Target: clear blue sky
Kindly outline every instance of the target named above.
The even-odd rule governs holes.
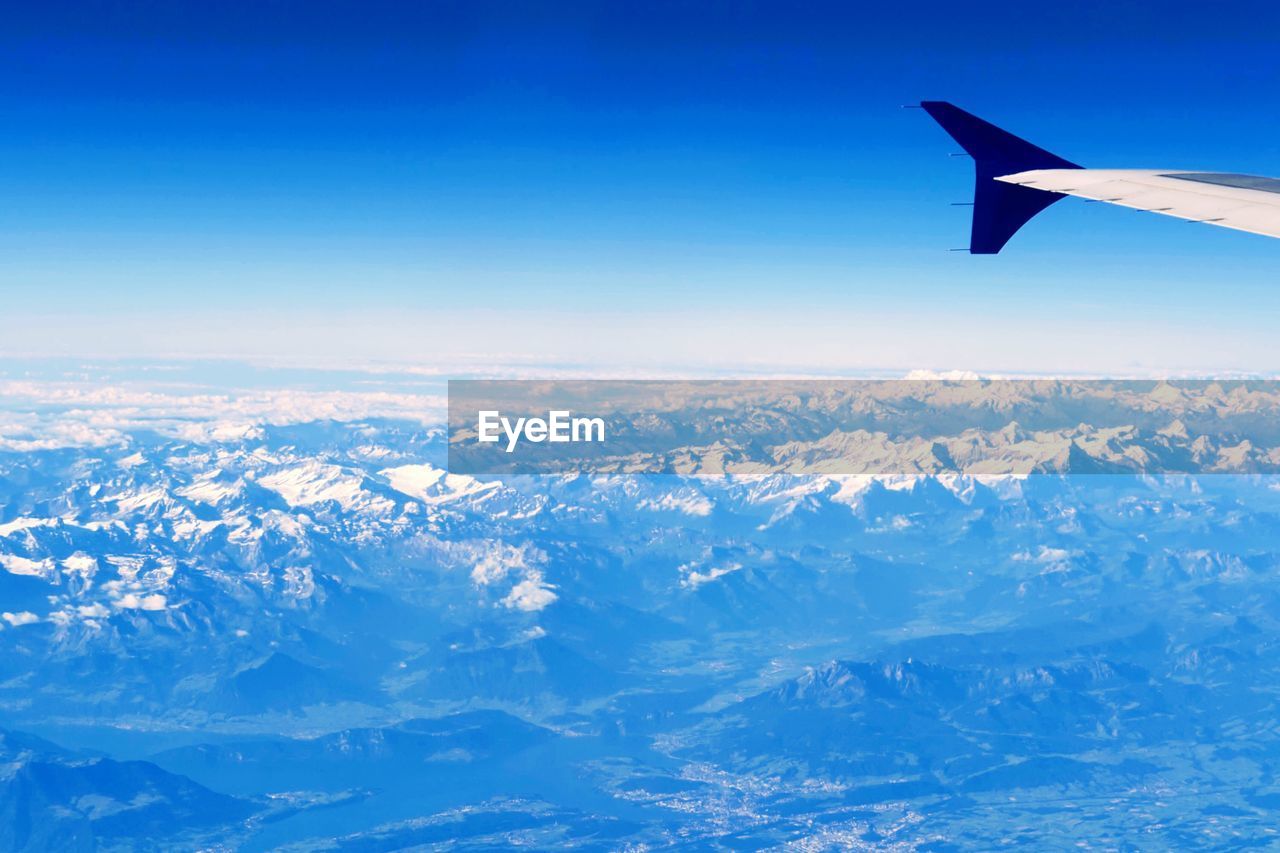
[[[0,351],[133,352],[276,352],[428,359],[469,351],[590,360],[596,349],[622,361],[663,350],[685,362],[770,360],[785,350],[796,364],[1070,368],[1073,342],[1080,343],[1082,370],[1147,366],[1280,369],[1269,345],[1280,310],[1280,242],[1071,200],[1046,211],[994,259],[945,251],[967,243],[967,209],[972,166],[924,113],[899,107],[924,98],[950,100],[1085,166],[1201,168],[1280,175],[1280,7],[1261,3],[984,4],[722,3],[137,3],[55,4],[8,12],[0,38],[0,280],[5,302]],[[266,341],[278,323],[307,328]],[[617,340],[638,328],[632,351]]]

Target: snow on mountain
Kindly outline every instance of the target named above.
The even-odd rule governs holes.
[[[340,466],[313,461],[309,461],[281,469],[256,479],[258,484],[281,495],[291,507],[307,507],[332,501],[345,511],[380,516],[389,515],[395,508],[394,502],[365,488],[365,477]]]
[[[690,516],[705,517],[710,515],[715,505],[713,501],[705,495],[689,490],[678,490],[655,498],[645,498],[636,505],[638,509],[660,512],[674,512]]]
[[[35,560],[11,554],[0,554],[0,566],[13,575],[19,575],[47,579],[51,578],[56,572],[52,561],[47,559],[43,560]]]
[[[214,506],[225,503],[243,492],[245,485],[243,478],[230,476],[220,469],[216,469],[201,476],[189,484],[175,490],[176,494],[189,500]]]
[[[391,487],[426,504],[440,504],[464,498],[472,499],[493,493],[500,485],[497,481],[481,482],[469,476],[453,474],[429,464],[413,464],[382,469],[379,473],[386,478]]]

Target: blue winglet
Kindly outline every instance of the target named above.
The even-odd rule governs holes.
[[[1036,169],[1082,168],[997,127],[945,101],[924,101],[919,105],[974,158],[976,178],[970,252],[974,254],[996,254],[1026,222],[1065,195],[996,181],[996,177]]]

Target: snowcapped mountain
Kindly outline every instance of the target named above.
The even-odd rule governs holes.
[[[2,804],[16,821],[65,816],[10,846],[130,845],[164,820],[191,826],[175,846],[218,840],[252,848],[428,844],[450,839],[483,849],[518,835],[532,845],[848,844],[984,838],[995,806],[1035,821],[1012,839],[1032,843],[1069,833],[1067,799],[1127,797],[1097,831],[1116,839],[1158,818],[1170,844],[1224,827],[1240,840],[1265,840],[1277,706],[1265,688],[1278,674],[1280,489],[1269,476],[967,476],[939,468],[888,477],[761,471],[752,476],[582,474],[489,478],[446,473],[442,434],[413,421],[367,418],[350,422],[260,423],[243,430],[127,430],[105,444],[0,451],[0,725],[53,741],[23,753]],[[1139,453],[1198,453],[1216,467],[1226,451],[1185,421],[1162,430],[1074,427],[1056,448],[1081,469]],[[881,447],[865,435],[832,434],[775,451],[789,459]],[[1016,448],[1031,439],[1027,428],[1009,424],[981,434],[991,447]],[[971,436],[919,445],[922,460],[962,456]],[[1197,810],[1180,809],[1177,791],[1198,791]],[[685,457],[706,475],[700,449],[687,447]]]

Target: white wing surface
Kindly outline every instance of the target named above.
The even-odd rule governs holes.
[[[1272,237],[1280,237],[1280,180],[1238,174],[1161,170],[1043,169],[1000,176],[994,180],[1040,190],[1077,197]]]

